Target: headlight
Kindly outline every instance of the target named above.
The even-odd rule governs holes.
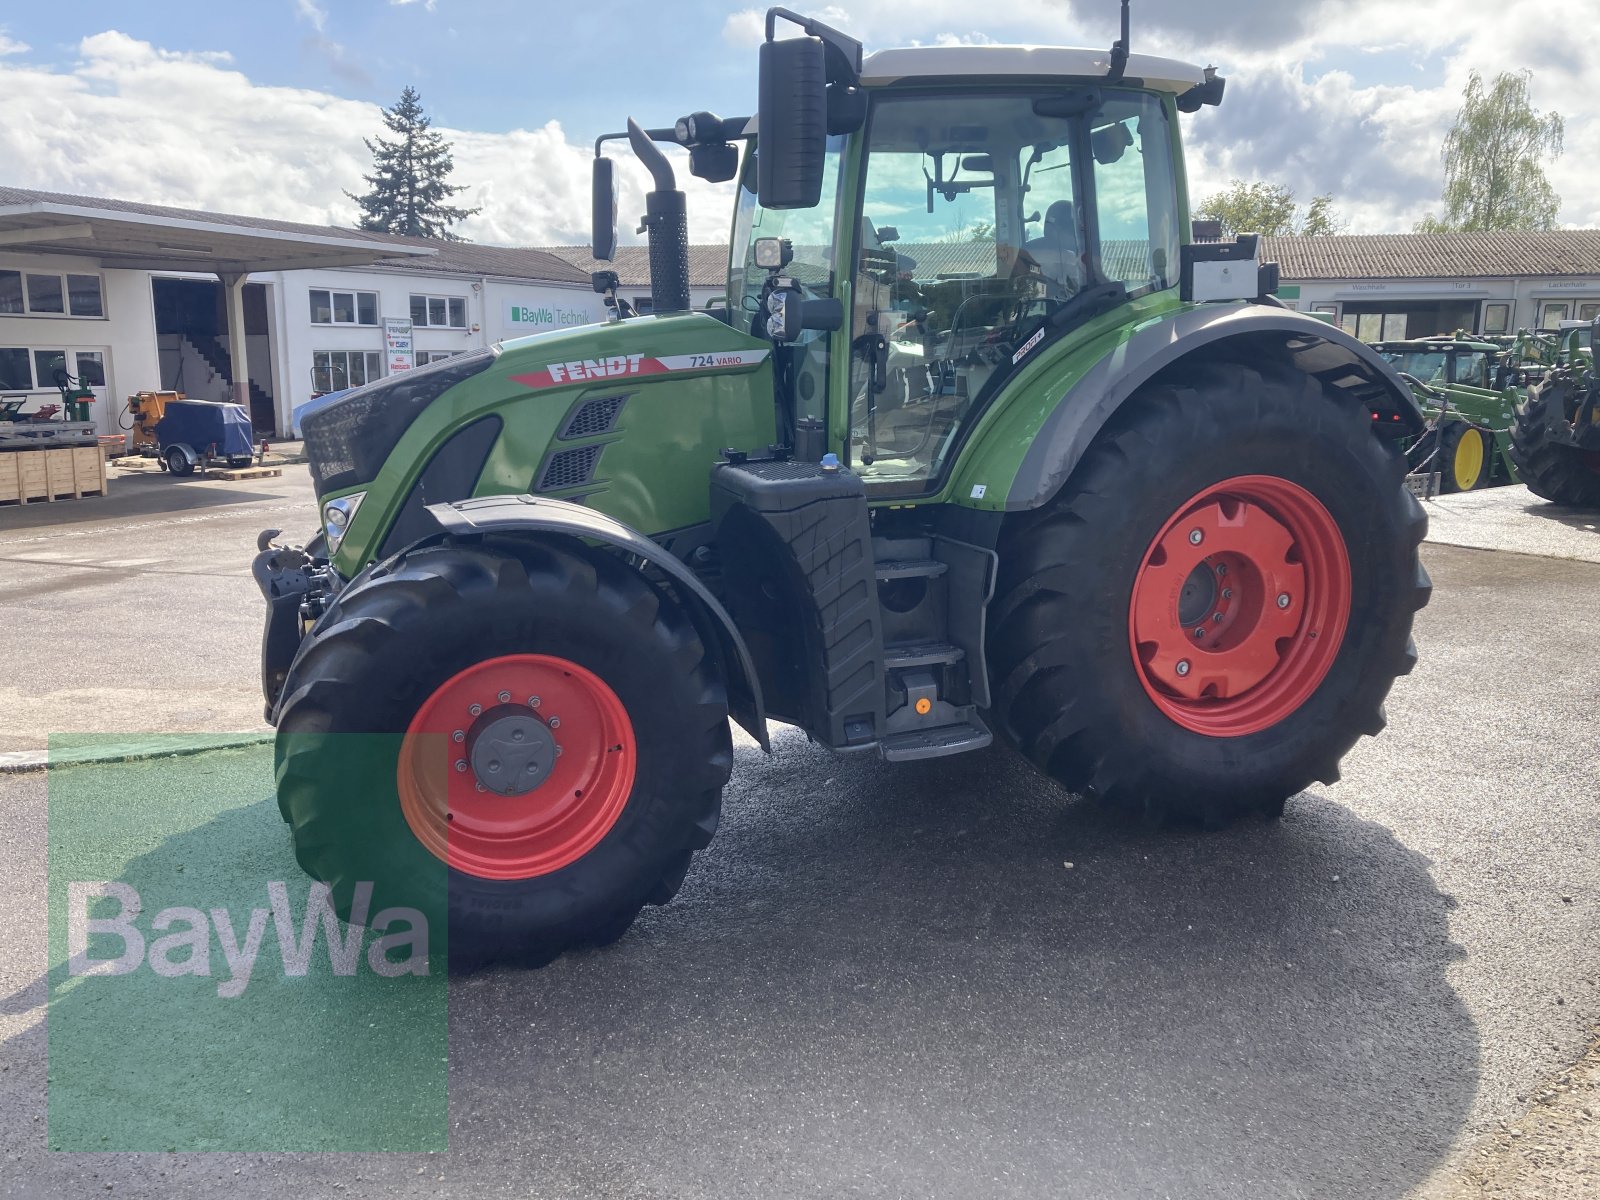
[[[364,497],[365,492],[351,494],[328,502],[323,506],[323,520],[329,554],[336,552],[350,524],[354,519]]]
[[[773,238],[756,238],[753,247],[753,257],[756,267],[766,270],[777,270],[787,265],[792,259],[793,254],[791,244],[787,239]]]

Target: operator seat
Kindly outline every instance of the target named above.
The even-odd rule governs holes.
[[[1082,288],[1083,270],[1073,202],[1059,199],[1048,206],[1041,235],[1024,243],[1022,249],[1037,266],[1046,283],[1046,299],[1063,302]]]

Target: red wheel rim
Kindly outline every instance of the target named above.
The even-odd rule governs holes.
[[[1337,657],[1351,608],[1351,576],[1344,539],[1332,515],[1309,491],[1283,478],[1254,475],[1235,477],[1210,486],[1182,505],[1151,542],[1135,576],[1130,606],[1130,641],[1135,667],[1146,693],[1164,714],[1183,727],[1212,737],[1238,737],[1261,731],[1291,715],[1316,691]]]
[[[559,870],[590,852],[614,826],[632,792],[637,754],[632,726],[622,702],[601,678],[578,664],[552,655],[520,654],[488,659],[463,670],[440,685],[421,705],[406,731],[396,772],[402,812],[413,833],[431,853],[461,872],[488,879],[526,879]],[[490,770],[500,771],[502,757],[527,771],[533,786],[514,794],[500,794],[482,785]],[[512,737],[539,743],[535,750],[509,744]]]

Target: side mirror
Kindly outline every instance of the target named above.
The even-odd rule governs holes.
[[[1203,106],[1219,106],[1224,98],[1226,79],[1216,75],[1214,69],[1207,67],[1203,81],[1176,97],[1176,106],[1182,113],[1192,113],[1197,111]]]
[[[772,210],[815,207],[820,198],[825,161],[828,120],[827,87],[824,43],[814,36],[763,42],[759,51],[757,192],[761,207]]]
[[[613,160],[605,157],[595,157],[592,169],[592,225],[591,236],[592,252],[595,258],[602,261],[611,261],[614,257],[617,241],[617,221],[618,203]]]

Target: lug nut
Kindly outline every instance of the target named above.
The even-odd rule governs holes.
[[[481,714],[482,710],[481,705],[475,703],[470,705],[468,710],[470,715],[477,716]]]
[[[452,735],[452,740],[457,743],[463,742],[465,735],[463,730],[455,730]]]
[[[507,691],[502,691],[498,693],[498,697],[499,702],[504,703],[509,702],[510,698],[510,693]]]
[[[1180,660],[1176,665],[1176,673],[1181,677],[1185,677],[1189,674],[1191,667],[1190,663],[1186,660]]]
[[[1212,619],[1214,623],[1220,623],[1224,618],[1224,614],[1220,611],[1214,613]]]
[[[559,717],[553,716],[549,718],[548,727],[553,730],[559,728],[561,723]]]
[[[530,696],[528,701],[529,706],[536,709],[540,706],[541,700],[539,696]]]
[[[1224,588],[1221,593],[1222,599],[1231,599],[1233,594],[1232,589]]]
[[[1190,531],[1188,536],[1189,540],[1192,545],[1198,545],[1202,543],[1204,536],[1202,530],[1197,528]]]
[[[1195,638],[1204,638],[1206,631],[1204,627],[1197,627],[1193,630]]]
[[[457,760],[455,764],[455,770],[459,773],[464,773],[467,771],[468,767],[466,760]]]
[[[1281,609],[1287,609],[1291,603],[1291,599],[1288,593],[1280,593],[1277,598],[1277,606]]]
[[[554,747],[554,753],[557,757],[561,756],[563,752],[562,748],[559,744]]]
[[[1227,568],[1225,564],[1219,564],[1216,568],[1216,573],[1220,579],[1220,577],[1225,577],[1227,573]]]
[[[481,793],[487,791],[486,787],[483,783],[479,782],[475,784],[476,791]]]

